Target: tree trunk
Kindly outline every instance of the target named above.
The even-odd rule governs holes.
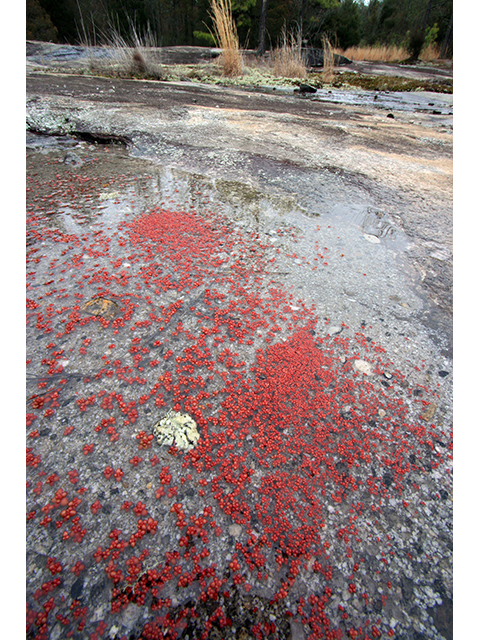
[[[264,55],[266,48],[266,17],[268,8],[268,4],[269,0],[262,0],[262,5],[259,24],[259,42],[257,51],[257,55],[260,56]]]
[[[441,59],[444,59],[446,56],[451,43],[453,28],[453,12],[452,14],[447,31],[442,45],[440,56]]]
[[[303,24],[305,15],[306,5],[306,0],[302,0],[301,7],[299,25],[299,34],[300,46],[303,47]]]
[[[433,4],[433,0],[429,0],[429,3],[426,11],[421,29],[417,28],[410,37],[409,48],[410,54],[409,62],[417,62],[425,41],[425,35],[428,22],[430,15],[431,9]]]
[[[424,19],[422,30],[423,35],[425,36],[425,34],[428,23],[433,2],[433,0],[430,0],[427,9]]]

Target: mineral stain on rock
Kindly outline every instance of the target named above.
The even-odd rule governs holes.
[[[117,314],[119,309],[117,304],[113,301],[105,298],[97,297],[85,303],[82,307],[82,311],[83,311],[91,315],[104,317],[102,318],[106,319],[113,319]]]
[[[428,405],[422,413],[420,417],[424,420],[426,421],[430,421],[433,417],[437,408],[436,404],[432,402],[432,403],[428,404]]]

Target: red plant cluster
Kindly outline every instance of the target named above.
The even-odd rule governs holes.
[[[432,444],[440,429],[423,421],[411,410],[402,398],[402,376],[385,357],[384,349],[357,332],[349,337],[321,338],[315,309],[263,276],[268,254],[256,235],[242,236],[232,230],[229,222],[216,214],[159,206],[112,231],[100,226],[77,236],[45,223],[61,205],[60,188],[51,186],[52,197],[30,194],[28,213],[29,228],[27,326],[33,334],[51,334],[47,357],[29,360],[48,391],[29,395],[29,406],[38,412],[48,406],[42,417],[27,413],[27,428],[35,418],[56,430],[62,449],[78,445],[77,465],[87,465],[98,459],[91,476],[106,489],[124,488],[112,512],[126,523],[124,529],[111,529],[108,542],[100,539],[111,526],[105,500],[88,486],[76,490],[84,500],[55,484],[70,481],[73,493],[80,474],[27,447],[28,476],[33,484],[40,472],[48,478],[28,491],[27,527],[41,528],[66,551],[59,562],[50,557],[46,565],[52,576],[63,569],[77,577],[95,561],[112,584],[111,617],[119,613],[130,603],[152,609],[141,638],[178,638],[193,613],[188,606],[172,612],[170,599],[161,595],[169,583],[182,592],[197,587],[200,601],[217,603],[204,626],[204,639],[215,625],[221,629],[231,624],[226,612],[229,589],[269,588],[273,603],[293,599],[299,606],[293,614],[308,630],[309,638],[370,638],[391,632],[388,622],[369,615],[360,626],[352,626],[347,605],[332,623],[333,574],[341,560],[349,569],[342,579],[351,599],[370,601],[362,576],[363,557],[360,528],[371,527],[389,498],[402,498],[405,510],[419,508],[413,489],[404,482],[411,472],[441,465],[452,452],[439,453]],[[40,610],[27,606],[27,631],[38,640],[48,637],[54,606],[67,638],[91,627],[91,637],[102,637],[109,626],[103,621],[89,624],[88,610],[74,600],[69,608],[55,594],[63,582],[60,577],[42,583],[32,595]],[[170,461],[155,472],[159,460],[151,428],[162,408],[188,413],[196,422],[202,438],[192,451],[164,450]],[[76,425],[59,429],[54,420],[70,384],[62,363],[74,350],[77,368],[89,361],[88,373],[75,389]],[[94,294],[115,299],[120,314],[109,319],[82,313],[82,302]],[[74,200],[81,185],[80,209],[100,183],[68,174],[57,180]],[[376,541],[382,558],[376,570],[388,576],[388,567],[394,554],[407,555],[387,538]],[[213,540],[225,536],[232,526],[237,538],[229,555],[212,561]],[[354,362],[366,358],[379,376],[389,370],[389,383],[380,387],[355,370]],[[252,627],[254,637],[265,638],[275,633],[275,625],[270,622]],[[131,485],[138,476],[152,487],[140,498]],[[300,580],[315,586],[308,597],[298,599],[296,588]],[[49,242],[59,257],[49,259],[33,242]],[[41,268],[53,289],[33,287]],[[194,503],[178,496],[184,486],[196,490]],[[72,542],[90,550],[73,562]],[[172,534],[166,548],[161,529],[180,534],[177,542]],[[81,521],[93,516],[97,524],[92,531]],[[242,257],[228,258],[240,246]],[[38,509],[44,514],[43,521],[34,519]],[[165,522],[155,518],[161,507]]]

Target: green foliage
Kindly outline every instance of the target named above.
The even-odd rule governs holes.
[[[367,5],[361,0],[269,0],[266,21],[266,45],[268,50],[280,44],[283,29],[291,34],[300,28],[308,46],[321,47],[322,36],[327,35],[332,44],[345,48],[358,44],[413,45],[414,34],[424,34],[425,44],[443,42],[448,33],[453,12],[453,0],[408,0],[371,0]],[[57,29],[57,41],[75,44],[81,40],[100,45],[113,29],[125,40],[131,39],[133,25],[138,34],[152,33],[159,45],[166,46],[199,44],[212,47],[209,31],[213,28],[209,0],[27,0],[27,15],[38,16],[30,19],[29,25],[36,23],[38,34],[42,20],[45,29]],[[257,48],[262,0],[232,0],[232,11],[241,47]],[[35,37],[55,38],[54,32],[45,31]],[[44,11],[40,19],[39,8]]]
[[[236,27],[239,40],[241,46],[246,47],[253,30],[254,32],[258,31],[258,16],[256,16],[256,12],[257,0],[232,0],[231,2],[232,14]]]
[[[376,44],[378,41],[378,33],[380,13],[382,8],[382,4],[380,0],[371,0],[367,6],[363,5],[359,7],[360,20],[361,42],[366,45],[370,46]]]
[[[424,2],[424,0],[394,0],[385,0],[382,4],[379,18],[378,31],[378,36],[381,43],[399,45],[405,38],[406,33],[412,25],[416,25],[420,19],[419,2]]]
[[[198,41],[199,46],[206,46],[215,47],[216,45],[214,36],[208,32],[204,32],[195,30],[193,33],[195,40]]]
[[[78,35],[75,21],[78,20],[78,11],[76,8],[74,0],[66,0],[59,2],[56,0],[39,0],[39,3],[48,15],[58,32],[58,41],[73,44],[77,41]]]
[[[254,13],[257,2],[254,0],[232,0],[232,13],[238,29],[247,27],[250,28],[254,19]]]
[[[354,0],[345,0],[331,13],[331,25],[330,29],[335,35],[335,39],[338,46],[344,49],[359,44],[361,38],[360,23],[360,17],[358,5]]]
[[[424,44],[426,47],[431,45],[435,43],[437,39],[439,29],[437,23],[435,23],[431,28],[427,28],[425,34],[425,40]]]
[[[421,29],[417,27],[410,35],[408,42],[408,51],[410,56],[413,60],[417,60],[420,54],[423,47],[424,41],[424,35]]]
[[[422,35],[426,38],[427,34],[435,39],[429,41],[441,40],[445,37],[453,11],[453,0],[437,0],[432,3],[428,12],[430,0],[383,0],[383,2],[378,2],[379,12],[377,16],[376,24],[369,23],[369,28],[375,30],[377,41],[383,44],[399,44],[406,42],[415,49],[419,46],[413,41]],[[425,19],[428,14],[428,24],[424,24]],[[370,7],[365,11],[367,14]],[[378,8],[374,7],[377,13]]]
[[[43,7],[40,4],[38,0],[27,0],[26,5],[26,39],[31,40],[55,42],[58,42],[58,30],[51,21],[50,17]]]

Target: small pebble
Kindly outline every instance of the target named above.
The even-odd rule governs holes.
[[[355,360],[354,365],[355,369],[360,372],[370,377],[373,373],[373,368],[371,364],[363,360]]]
[[[237,538],[241,535],[242,531],[242,527],[237,524],[233,524],[228,527],[228,530],[229,534],[236,538]]]
[[[379,238],[376,236],[370,234],[364,233],[363,235],[366,240],[371,243],[379,243],[381,242]]]
[[[333,335],[338,334],[342,331],[342,327],[340,326],[331,326],[327,331],[327,335]]]
[[[65,157],[64,162],[65,164],[75,166],[79,166],[83,165],[83,162],[79,156],[73,152],[68,152]]]

